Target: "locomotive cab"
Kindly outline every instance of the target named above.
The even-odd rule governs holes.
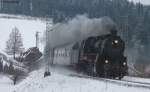
[[[95,37],[91,37],[87,39],[82,42],[81,45],[79,53],[79,57],[78,68],[79,70],[83,71],[89,75],[94,75],[94,66],[97,54],[97,48],[96,50],[94,43],[95,45],[96,39]]]

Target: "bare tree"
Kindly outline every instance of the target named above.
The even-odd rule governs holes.
[[[15,59],[15,55],[18,54],[20,54],[22,52],[23,48],[22,38],[20,33],[18,29],[19,28],[14,27],[12,30],[12,32],[10,34],[8,41],[6,43],[6,52],[11,55],[13,55],[14,60]]]

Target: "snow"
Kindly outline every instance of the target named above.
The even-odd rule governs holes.
[[[150,79],[146,78],[133,77],[126,76],[122,79],[125,80],[137,82],[146,83],[150,83]]]
[[[9,66],[11,62],[12,63],[13,63],[14,68],[16,69],[20,69],[26,72],[28,71],[22,67],[24,67],[24,64],[19,62],[18,62],[4,52],[5,51],[0,50],[0,60],[1,58],[0,63],[1,61],[3,65],[3,69],[5,65]]]
[[[0,29],[1,27],[0,34],[0,40],[1,38],[0,43],[1,43],[0,46],[1,49],[4,50],[6,46],[6,41],[8,40],[10,32],[12,31],[12,28],[17,27],[21,33],[22,34],[23,42],[25,49],[27,49],[31,47],[35,46],[35,35],[36,31],[42,32],[40,33],[40,36],[44,36],[43,35],[42,33],[46,30],[46,22],[42,20],[38,19],[34,19],[33,17],[33,19],[28,17],[27,18],[24,16],[16,16],[12,15],[0,14]],[[6,17],[10,17],[11,18],[6,18]]]
[[[0,88],[1,92],[12,92],[13,86],[12,85],[12,81],[10,80],[11,79],[3,75],[0,75]]]
[[[0,81],[0,90],[2,90],[6,92],[121,92],[119,91],[126,92],[134,92],[132,91],[139,92],[149,92],[150,90],[148,89],[137,88],[133,87],[118,85],[102,81],[93,80],[91,79],[81,78],[73,77],[65,75],[62,74],[56,71],[54,72],[52,72],[52,76],[44,78],[43,76],[44,70],[42,69],[35,71],[29,74],[31,75],[28,77],[23,81],[19,83],[15,86],[12,85],[12,81],[10,80],[6,77],[2,77]],[[63,71],[62,68],[61,71]]]
[[[134,2],[135,3],[139,3],[139,2],[145,5],[150,5],[150,0],[128,0]]]

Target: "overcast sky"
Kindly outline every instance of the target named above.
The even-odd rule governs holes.
[[[130,0],[128,1],[140,2],[143,4],[148,5],[150,5],[150,0]]]

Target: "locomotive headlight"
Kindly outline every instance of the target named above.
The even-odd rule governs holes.
[[[105,60],[106,65],[109,61],[107,60]]]
[[[118,40],[115,40],[114,43],[117,44],[118,42]]]
[[[124,67],[126,64],[126,62],[123,62]]]

